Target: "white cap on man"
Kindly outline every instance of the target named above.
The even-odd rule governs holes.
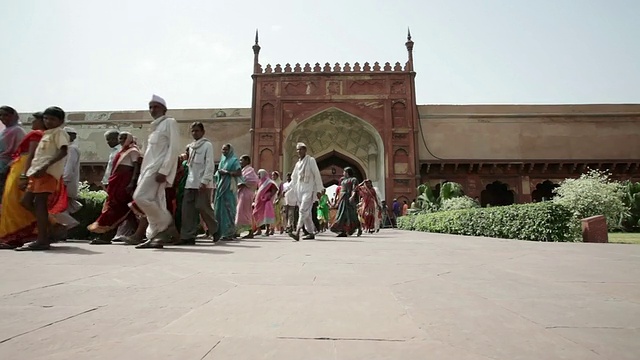
[[[306,150],[307,146],[302,142],[298,142],[296,146],[296,149],[305,148]]]
[[[163,105],[165,108],[166,109],[167,109],[167,105],[165,100],[161,97],[155,94],[153,94],[152,96],[152,100],[151,98],[150,103],[153,102]]]
[[[72,134],[77,134],[76,130],[74,128],[70,127],[66,126],[68,127],[64,127],[64,131],[67,133]]]

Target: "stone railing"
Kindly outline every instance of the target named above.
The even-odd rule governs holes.
[[[400,62],[396,62],[393,67],[388,61],[382,67],[379,62],[374,62],[372,67],[369,62],[366,62],[361,66],[359,62],[354,63],[352,67],[349,63],[345,63],[343,67],[339,62],[332,66],[328,62],[323,67],[317,62],[313,68],[308,62],[302,67],[300,63],[296,63],[293,68],[288,62],[283,68],[280,64],[276,64],[274,68],[268,63],[264,69],[258,63],[256,73],[261,74],[297,73],[363,73],[386,72],[409,72],[407,64],[402,65]]]

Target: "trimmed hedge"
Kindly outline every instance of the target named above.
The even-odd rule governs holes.
[[[456,210],[404,216],[397,219],[399,229],[473,236],[480,236],[537,241],[573,241],[574,237],[572,234],[570,225],[572,218],[571,212],[563,206],[552,202],[540,202],[527,204],[471,209]]]

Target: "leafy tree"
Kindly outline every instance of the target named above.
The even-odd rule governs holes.
[[[479,208],[480,204],[473,199],[467,196],[456,197],[447,199],[442,202],[441,211],[457,210],[466,209]]]
[[[609,174],[605,172],[596,170],[590,170],[576,179],[566,179],[560,183],[560,186],[553,191],[557,194],[553,201],[564,206],[572,212],[573,216],[573,221],[574,231],[578,231],[580,225],[579,220],[589,217],[599,215],[605,215],[608,228],[611,230],[619,228],[621,219],[626,213],[626,208],[623,201],[624,191],[623,185],[620,182],[611,180]]]

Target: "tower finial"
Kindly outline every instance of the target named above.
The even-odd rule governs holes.
[[[414,68],[413,65],[413,54],[412,54],[414,43],[411,39],[411,35],[409,27],[408,29],[407,36],[407,40],[405,44],[406,47],[408,52],[408,57],[407,70],[412,72]]]
[[[256,29],[255,38],[255,43],[252,47],[254,54],[254,73],[260,73],[261,69],[259,63],[259,53],[261,48],[259,44],[258,29]]]
[[[411,41],[411,36],[410,29],[408,26],[407,40],[410,41]]]

